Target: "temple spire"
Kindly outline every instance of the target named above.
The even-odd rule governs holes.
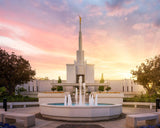
[[[79,27],[81,33],[81,19],[82,19],[79,15],[79,25],[80,29]]]
[[[82,39],[81,26],[81,19],[82,19],[79,15],[79,51],[82,51]]]
[[[82,19],[79,15],[79,49],[77,51],[77,64],[78,64],[82,65],[84,62],[84,51],[82,49],[82,38],[81,25],[81,19]]]

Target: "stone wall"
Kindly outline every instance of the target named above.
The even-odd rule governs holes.
[[[102,103],[115,104],[122,104],[123,102],[124,94],[123,93],[115,92],[111,92],[109,93],[92,93],[94,94],[94,98],[96,94],[98,95],[98,103]]]
[[[39,103],[40,104],[55,103],[64,103],[64,98],[66,93],[62,92],[61,93],[59,92],[55,93],[57,92],[53,93],[55,92],[45,92],[43,93],[38,93]]]

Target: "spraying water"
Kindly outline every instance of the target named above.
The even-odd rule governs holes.
[[[86,87],[85,83],[82,84],[82,76],[80,76],[79,79],[79,104],[78,101],[78,90],[76,87],[75,96],[76,105],[83,106],[81,105],[85,105],[85,99]],[[94,100],[93,94],[92,96],[90,93],[89,98],[89,106],[95,106],[93,105],[97,106],[98,98],[98,97],[97,93]],[[72,103],[71,96],[69,93],[67,98],[67,96],[65,96],[64,105],[66,106],[69,105],[67,106],[72,106]],[[84,95],[83,93],[83,99],[82,98],[82,87],[83,85],[83,91]],[[67,100],[68,101],[68,105],[67,102]],[[82,99],[83,101],[82,103]],[[68,100],[67,99],[68,97]]]
[[[65,94],[64,105],[65,106],[67,106],[67,96]]]
[[[75,96],[76,106],[78,103],[78,91],[76,87]]]
[[[72,106],[72,103],[71,96],[72,95],[68,94],[68,106]]]

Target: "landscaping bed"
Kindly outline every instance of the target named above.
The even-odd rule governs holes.
[[[3,98],[6,98],[7,100],[7,102],[38,102],[38,98],[31,97],[25,96],[13,95],[15,96],[2,96],[4,97],[1,96],[0,98],[0,102],[3,102]]]

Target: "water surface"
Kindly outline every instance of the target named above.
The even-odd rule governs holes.
[[[64,106],[64,103],[48,103],[48,105],[55,105],[60,106]],[[114,105],[112,104],[100,103],[98,103],[97,106],[103,106],[110,105]],[[72,103],[72,106],[80,106],[78,104],[74,103]],[[90,106],[88,105],[90,104],[86,103],[81,106]],[[94,104],[93,106],[95,106]]]

